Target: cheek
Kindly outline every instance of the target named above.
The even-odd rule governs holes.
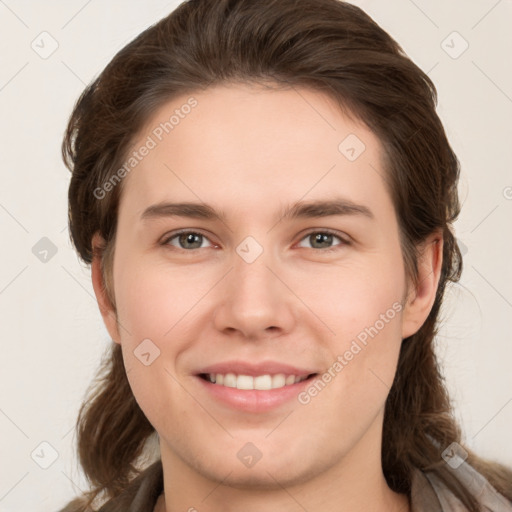
[[[350,272],[340,272],[335,274],[329,283],[329,293],[322,293],[318,290],[310,297],[315,310],[321,312],[321,318],[331,331],[327,346],[331,359],[329,364],[336,383],[331,388],[337,390],[344,400],[353,401],[350,408],[354,410],[374,404],[379,406],[391,386],[395,373],[401,342],[402,296],[405,284],[402,268],[392,257],[387,262],[382,258],[378,264],[350,268]]]
[[[184,331],[194,315],[194,306],[205,292],[199,286],[185,286],[187,279],[156,265],[145,264],[139,267],[127,265],[120,276],[119,286],[115,291],[119,293],[118,308],[119,319],[125,329],[121,329],[122,351],[127,377],[134,396],[139,406],[152,425],[158,430],[164,432],[175,432],[178,428],[182,417],[175,412],[184,408],[177,406],[185,399],[181,386],[177,383],[176,364],[182,352],[186,350],[191,342]]]
[[[295,288],[298,296],[303,298],[305,303],[311,306],[311,310],[324,322],[333,336],[333,344],[342,349],[346,342],[376,323],[379,330],[399,332],[401,303],[405,282],[401,265],[391,258],[384,258],[376,256],[373,260],[327,269],[316,274],[309,280],[302,279],[301,285]],[[386,328],[382,329],[383,320]]]
[[[322,318],[334,332],[327,346],[330,358],[324,371],[319,377],[321,383],[306,390],[306,394],[300,398],[319,424],[332,425],[335,431],[355,440],[370,423],[383,407],[393,382],[401,344],[401,282],[398,273],[386,274],[381,266],[382,274],[360,276],[352,274],[344,280],[345,288],[329,300],[325,296],[321,305],[326,315]]]
[[[198,276],[193,269],[184,268],[171,270],[160,264],[152,264],[148,263],[143,265],[127,265],[118,277],[119,281],[116,289],[119,318],[131,336],[124,331],[121,335],[124,342],[130,337],[134,343],[140,342],[139,338],[152,338],[162,341],[170,337],[186,325],[194,315],[194,309],[211,286],[206,276]]]

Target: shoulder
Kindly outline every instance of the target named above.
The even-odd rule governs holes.
[[[153,510],[159,496],[163,491],[163,470],[161,460],[158,460],[140,473],[136,478],[132,480],[126,489],[118,496],[110,500],[101,507],[97,512],[147,512]]]
[[[424,472],[416,468],[412,474],[411,497],[411,512],[429,512],[433,510],[441,512],[467,512],[467,509],[455,495],[435,473],[430,471]],[[464,488],[476,498],[483,512],[512,512],[512,503],[502,495],[489,483],[485,477],[465,462],[451,472]]]

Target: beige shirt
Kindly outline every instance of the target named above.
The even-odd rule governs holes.
[[[98,512],[153,512],[158,499],[163,491],[163,469],[160,459],[141,473],[129,486],[123,494],[103,505]],[[436,476],[431,473],[425,473],[417,469],[413,474],[412,479],[410,502],[411,502],[411,512],[467,512],[466,508]],[[493,488],[485,478],[467,463],[464,463],[456,469],[451,470],[457,477],[481,503],[483,512],[512,512],[512,504]]]

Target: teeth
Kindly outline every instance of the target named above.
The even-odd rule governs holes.
[[[251,376],[242,375],[238,375],[236,382],[236,385],[237,389],[249,390],[254,389],[254,378]]]
[[[267,390],[272,389],[272,377],[269,375],[262,375],[254,378],[254,389],[261,390]]]
[[[229,373],[225,375],[224,376],[224,384],[222,385],[229,387],[237,387],[237,378],[235,374]]]
[[[275,388],[279,388],[285,386],[286,382],[286,378],[284,374],[277,374],[272,377],[272,387]]]
[[[207,380],[218,385],[235,388],[242,390],[267,390],[276,389],[306,380],[307,376],[301,377],[293,375],[278,374],[272,375],[268,374],[256,376],[256,377],[245,375],[236,375],[232,372],[227,374],[207,374]]]

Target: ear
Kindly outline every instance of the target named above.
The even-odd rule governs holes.
[[[441,232],[436,232],[428,237],[419,247],[418,266],[418,283],[415,287],[412,282],[405,301],[402,319],[402,339],[406,338],[416,333],[426,320],[431,310],[435,300],[442,267],[443,249],[443,238]]]
[[[103,254],[103,250],[105,246],[105,241],[97,231],[93,236],[92,240],[93,256],[93,260],[91,265],[92,283],[100,311],[105,325],[111,337],[114,342],[120,344],[120,340],[119,331],[117,323],[117,315],[114,307],[111,303],[107,293],[103,275],[102,276],[101,265]]]

